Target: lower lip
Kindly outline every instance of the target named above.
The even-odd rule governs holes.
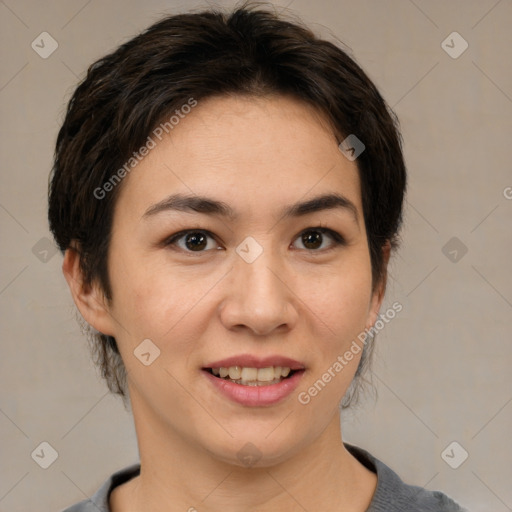
[[[228,380],[216,377],[207,370],[203,370],[203,372],[209,380],[220,392],[233,401],[243,405],[252,407],[273,405],[283,400],[287,397],[296,389],[305,370],[296,371],[292,376],[282,380],[281,382],[275,384],[260,386],[250,386],[234,383]]]

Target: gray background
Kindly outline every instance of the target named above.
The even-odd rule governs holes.
[[[511,222],[512,207],[511,136],[512,120],[512,1],[327,1],[287,0],[274,5],[288,6],[323,36],[345,42],[401,119],[410,179],[402,247],[392,262],[386,307],[398,299],[405,308],[379,336],[375,373],[378,401],[370,400],[344,418],[345,440],[366,448],[398,472],[406,481],[446,492],[475,511],[512,511],[511,461],[512,393],[511,379],[512,247]],[[93,368],[60,267],[63,259],[47,241],[46,191],[55,137],[69,96],[90,63],[132,36],[163,14],[208,5],[203,2],[93,0],[17,1],[0,1],[2,55],[0,85],[2,184],[0,195],[1,254],[0,293],[2,352],[0,398],[1,457],[0,464],[0,511],[55,511],[91,495],[112,472],[138,460],[133,422],[119,400],[109,395]],[[57,449],[58,459],[45,471],[30,456],[43,440]],[[56,51],[44,60],[30,45],[45,30],[59,43]],[[440,44],[456,30],[470,46],[457,58],[452,58]],[[453,466],[466,449],[470,457],[455,470],[440,455],[453,440],[461,445],[448,453]],[[459,41],[447,39],[453,53],[461,48]]]

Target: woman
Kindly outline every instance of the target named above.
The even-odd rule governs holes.
[[[357,64],[343,50],[314,36],[307,28],[254,6],[242,6],[229,15],[211,11],[166,17],[92,66],[70,102],[58,139],[50,187],[49,214],[51,229],[64,255],[63,271],[76,304],[93,333],[98,361],[111,391],[122,396],[133,410],[141,462],[112,475],[95,495],[66,511],[317,511],[459,511],[463,509],[443,494],[404,484],[394,472],[364,450],[342,443],[339,410],[354,402],[371,355],[374,330],[385,291],[388,259],[398,240],[406,178],[397,123],[377,90]]]

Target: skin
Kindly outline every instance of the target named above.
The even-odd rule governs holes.
[[[372,290],[371,266],[363,214],[357,164],[344,157],[326,120],[312,108],[290,98],[219,97],[202,101],[174,128],[124,180],[115,211],[108,264],[114,299],[107,303],[98,284],[83,286],[76,251],[66,251],[63,270],[78,308],[86,321],[98,330],[116,337],[128,374],[128,384],[140,452],[142,475],[116,488],[109,499],[113,512],[172,511],[233,511],[261,512],[281,510],[365,511],[378,483],[376,475],[359,463],[342,444],[338,405],[357,370],[360,353],[306,406],[298,402],[298,393],[308,389],[349,347],[358,334],[375,323],[385,290],[385,279]],[[246,353],[261,356],[276,354],[297,359],[307,368],[297,389],[281,403],[264,407],[241,406],[218,393],[200,369],[215,360]],[[166,211],[144,218],[148,208],[176,192],[204,195],[226,202],[240,215],[235,221],[194,212]],[[348,209],[330,209],[295,218],[278,218],[281,207],[332,191],[343,195],[356,206],[357,221]],[[161,242],[184,229],[204,229],[215,235],[200,253],[187,248],[184,237],[173,247]],[[345,237],[346,244],[337,246],[328,234],[311,250],[301,240],[301,232],[320,225],[332,229]],[[162,351],[150,366],[143,365],[132,352],[147,337]],[[262,255],[248,264],[234,250],[249,235],[263,247]],[[255,466],[245,467],[236,455],[250,441],[262,455]],[[387,267],[389,244],[383,250]]]

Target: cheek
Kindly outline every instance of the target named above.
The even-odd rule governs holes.
[[[359,364],[362,353],[362,344],[358,337],[364,330],[368,315],[371,298],[371,275],[362,269],[359,273],[354,266],[351,273],[336,272],[324,283],[323,290],[312,295],[307,305],[315,313],[316,339],[309,347],[312,363],[310,375],[298,391],[297,400],[304,406],[304,413],[311,415],[311,421],[320,429],[324,422],[319,419],[325,415],[319,411],[337,411],[337,407],[352,381]]]
[[[323,325],[323,329],[327,335],[334,339],[337,344],[352,336],[356,336],[364,330],[368,315],[371,302],[371,269],[369,264],[351,264],[347,263],[327,273],[302,280],[300,296],[305,298],[304,302],[309,310],[315,314],[311,318],[316,319],[317,325]],[[360,261],[364,263],[364,255]]]
[[[171,324],[174,316],[178,314],[186,299],[180,289],[179,279],[174,279],[169,271],[163,271],[133,251],[118,251],[114,249],[112,253],[110,274],[113,294],[113,302],[112,313],[127,329],[134,337],[160,337],[164,326],[160,323],[167,318],[167,330]],[[132,254],[128,257],[118,255]]]
[[[112,313],[120,326],[118,330],[119,342],[129,356],[129,351],[133,351],[143,340],[150,339],[161,351],[160,362],[174,366],[179,359],[183,364],[194,350],[198,349],[197,341],[210,318],[204,310],[208,293],[218,280],[218,276],[208,275],[192,276],[190,272],[173,270],[158,264],[149,264],[131,265],[126,260],[123,266],[116,267],[111,274],[114,299]]]

